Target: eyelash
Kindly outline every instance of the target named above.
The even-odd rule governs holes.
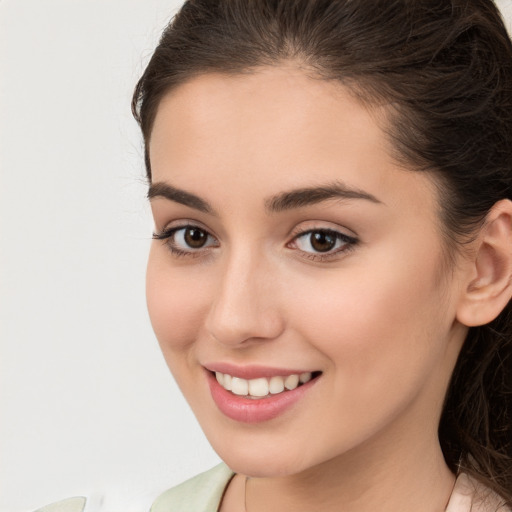
[[[199,226],[191,224],[187,224],[166,229],[158,233],[153,233],[152,239],[163,240],[170,251],[174,256],[181,257],[189,257],[193,258],[200,257],[204,252],[208,250],[208,247],[195,250],[192,248],[188,251],[178,247],[177,246],[174,238],[177,232],[192,229],[200,231],[206,234],[207,237],[214,238],[207,230]]]
[[[342,246],[331,252],[309,252],[299,249],[304,258],[313,261],[328,261],[336,258],[342,253],[347,253],[354,249],[360,241],[357,238],[329,228],[315,228],[304,231],[298,231],[292,234],[293,238],[286,246],[290,248],[297,247],[297,241],[315,233],[320,233],[334,238],[335,244],[342,241]],[[201,256],[212,247],[218,247],[218,244],[196,249],[185,250],[177,246],[174,237],[180,231],[190,229],[197,230],[203,233],[208,237],[215,240],[213,236],[205,229],[199,226],[192,224],[188,224],[165,229],[158,233],[153,233],[152,239],[163,240],[172,254],[177,257],[185,257],[196,258]]]
[[[305,258],[314,261],[327,261],[335,259],[342,253],[346,254],[354,249],[360,241],[357,238],[333,229],[320,227],[297,232],[293,234],[292,241],[287,244],[287,247],[296,246],[299,239],[310,236],[315,233],[326,235],[334,238],[335,244],[342,241],[342,245],[335,250],[330,250],[324,253],[320,252],[309,252],[300,250],[303,254]]]

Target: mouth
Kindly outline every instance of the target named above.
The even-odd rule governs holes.
[[[252,379],[246,379],[217,371],[211,373],[215,376],[216,380],[221,387],[235,395],[255,400],[264,399],[271,396],[292,391],[320,376],[321,372],[304,372],[291,374],[284,376],[261,377]]]
[[[220,368],[205,368],[210,392],[214,402],[221,413],[233,420],[244,423],[259,423],[273,419],[281,415],[308,394],[322,375],[322,371],[304,371],[292,373],[286,370],[274,370],[253,368],[235,369],[222,367]]]

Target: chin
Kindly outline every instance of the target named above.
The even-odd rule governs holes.
[[[247,454],[244,449],[237,453],[218,453],[224,461],[233,471],[250,477],[261,478],[270,478],[287,476],[299,473],[310,466],[302,467],[302,464],[297,463],[290,454],[273,454],[269,453],[265,450],[252,450],[252,453]]]
[[[308,446],[306,442],[287,442],[281,437],[270,435],[258,435],[254,432],[244,435],[229,434],[225,432],[205,432],[213,448],[219,456],[233,471],[247,476],[260,478],[281,477],[299,473],[315,465],[321,461],[315,461],[310,458],[311,451],[303,448]]]

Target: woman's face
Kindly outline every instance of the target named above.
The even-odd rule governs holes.
[[[294,67],[276,67],[241,76],[209,74],[194,79],[165,96],[158,109],[149,149],[152,168],[151,204],[158,238],[152,242],[147,275],[147,301],[152,324],[169,367],[215,450],[234,470],[256,476],[293,474],[333,459],[411,449],[411,443],[434,442],[444,394],[466,331],[456,320],[457,301],[462,289],[459,266],[449,266],[442,244],[439,210],[434,186],[429,175],[398,167],[381,126],[385,111],[367,111],[339,85],[310,78]]]

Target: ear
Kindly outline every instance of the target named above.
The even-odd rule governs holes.
[[[506,306],[512,296],[512,200],[501,200],[495,204],[488,214],[482,227],[474,243],[476,250],[472,253],[467,274],[468,278],[462,293],[462,297],[457,309],[457,319],[464,325],[469,327],[487,324],[496,318]]]

